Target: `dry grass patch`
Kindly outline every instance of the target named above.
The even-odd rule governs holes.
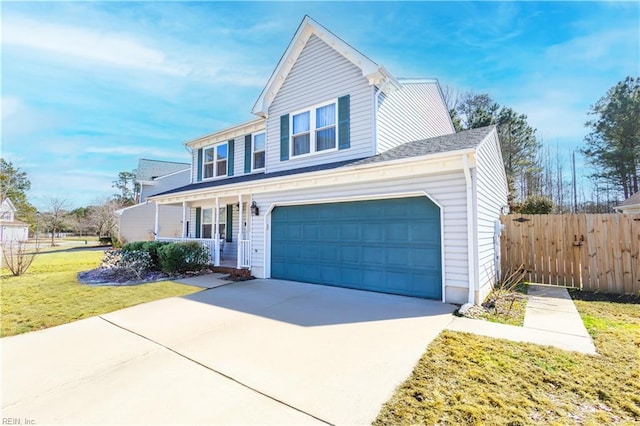
[[[431,344],[411,375],[381,410],[374,425],[403,424],[493,424],[497,425],[600,424],[636,424],[640,419],[640,305],[590,301],[575,301],[577,306],[601,356],[591,356],[530,344],[524,344],[448,331],[443,333]]]
[[[68,251],[64,252],[41,253],[34,261],[27,273],[19,277],[10,276],[6,271],[2,270],[1,297],[1,336],[8,336],[50,327],[101,314],[142,303],[168,297],[186,295],[201,289],[171,282],[160,282],[135,286],[107,287],[94,287],[78,283],[76,276],[78,272],[96,268],[102,259],[103,251]]]

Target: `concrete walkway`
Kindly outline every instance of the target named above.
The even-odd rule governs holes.
[[[506,339],[518,342],[524,342],[556,347],[565,350],[597,355],[595,347],[570,296],[565,288],[536,285],[529,285],[528,295],[529,295],[523,327],[495,323],[456,316],[447,329],[455,331],[466,332],[489,337]]]

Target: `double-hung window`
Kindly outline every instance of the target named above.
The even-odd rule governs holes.
[[[336,101],[314,107],[308,110],[293,114],[291,120],[292,156],[297,156],[307,154],[315,153],[336,148]]]
[[[252,149],[252,170],[257,170],[264,169],[265,165],[265,133],[253,134]]]
[[[203,166],[203,178],[208,178],[219,177],[228,175],[227,173],[228,145],[225,143],[204,149]]]
[[[203,208],[202,211],[202,217],[201,234],[202,238],[209,239],[213,238],[213,228],[214,216],[213,218],[214,209],[210,208]],[[219,234],[222,239],[226,238],[226,207],[221,207],[219,210],[219,229],[218,227]]]

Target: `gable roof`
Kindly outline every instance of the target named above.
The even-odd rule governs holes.
[[[9,198],[5,198],[0,205],[0,210],[3,211],[8,211],[17,212],[17,210],[10,199]]]
[[[253,114],[263,117],[267,115],[268,109],[295,63],[310,37],[314,35],[320,39],[362,70],[362,75],[367,78],[370,84],[380,84],[383,91],[390,91],[400,87],[399,82],[382,66],[377,64],[335,35],[306,14],[296,32],[259,97],[252,109]]]
[[[188,163],[163,161],[146,159],[139,159],[138,166],[136,173],[136,181],[151,181],[155,178],[190,168],[190,164]]]
[[[618,205],[617,207],[627,207],[631,206],[640,205],[640,190],[632,195],[627,199]]]
[[[482,143],[489,134],[495,129],[495,125],[467,130],[456,133],[405,143],[375,156],[358,161],[354,165],[384,162],[413,157],[417,157],[442,153],[471,149],[475,148]]]
[[[194,183],[154,195],[149,198],[208,188],[220,187],[240,183],[280,177],[363,165],[388,162],[407,158],[418,157],[469,150],[478,147],[495,128],[494,124],[486,127],[463,131],[455,134],[442,136],[406,143],[380,154],[371,157],[317,165],[295,169],[291,169],[270,173],[250,174],[219,180],[214,180]]]

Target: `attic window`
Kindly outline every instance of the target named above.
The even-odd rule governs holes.
[[[291,114],[291,141],[292,139],[291,154],[292,157],[316,153],[323,151],[336,149],[337,121],[336,113],[337,109],[336,100],[330,102],[317,105],[306,110],[297,113]]]

